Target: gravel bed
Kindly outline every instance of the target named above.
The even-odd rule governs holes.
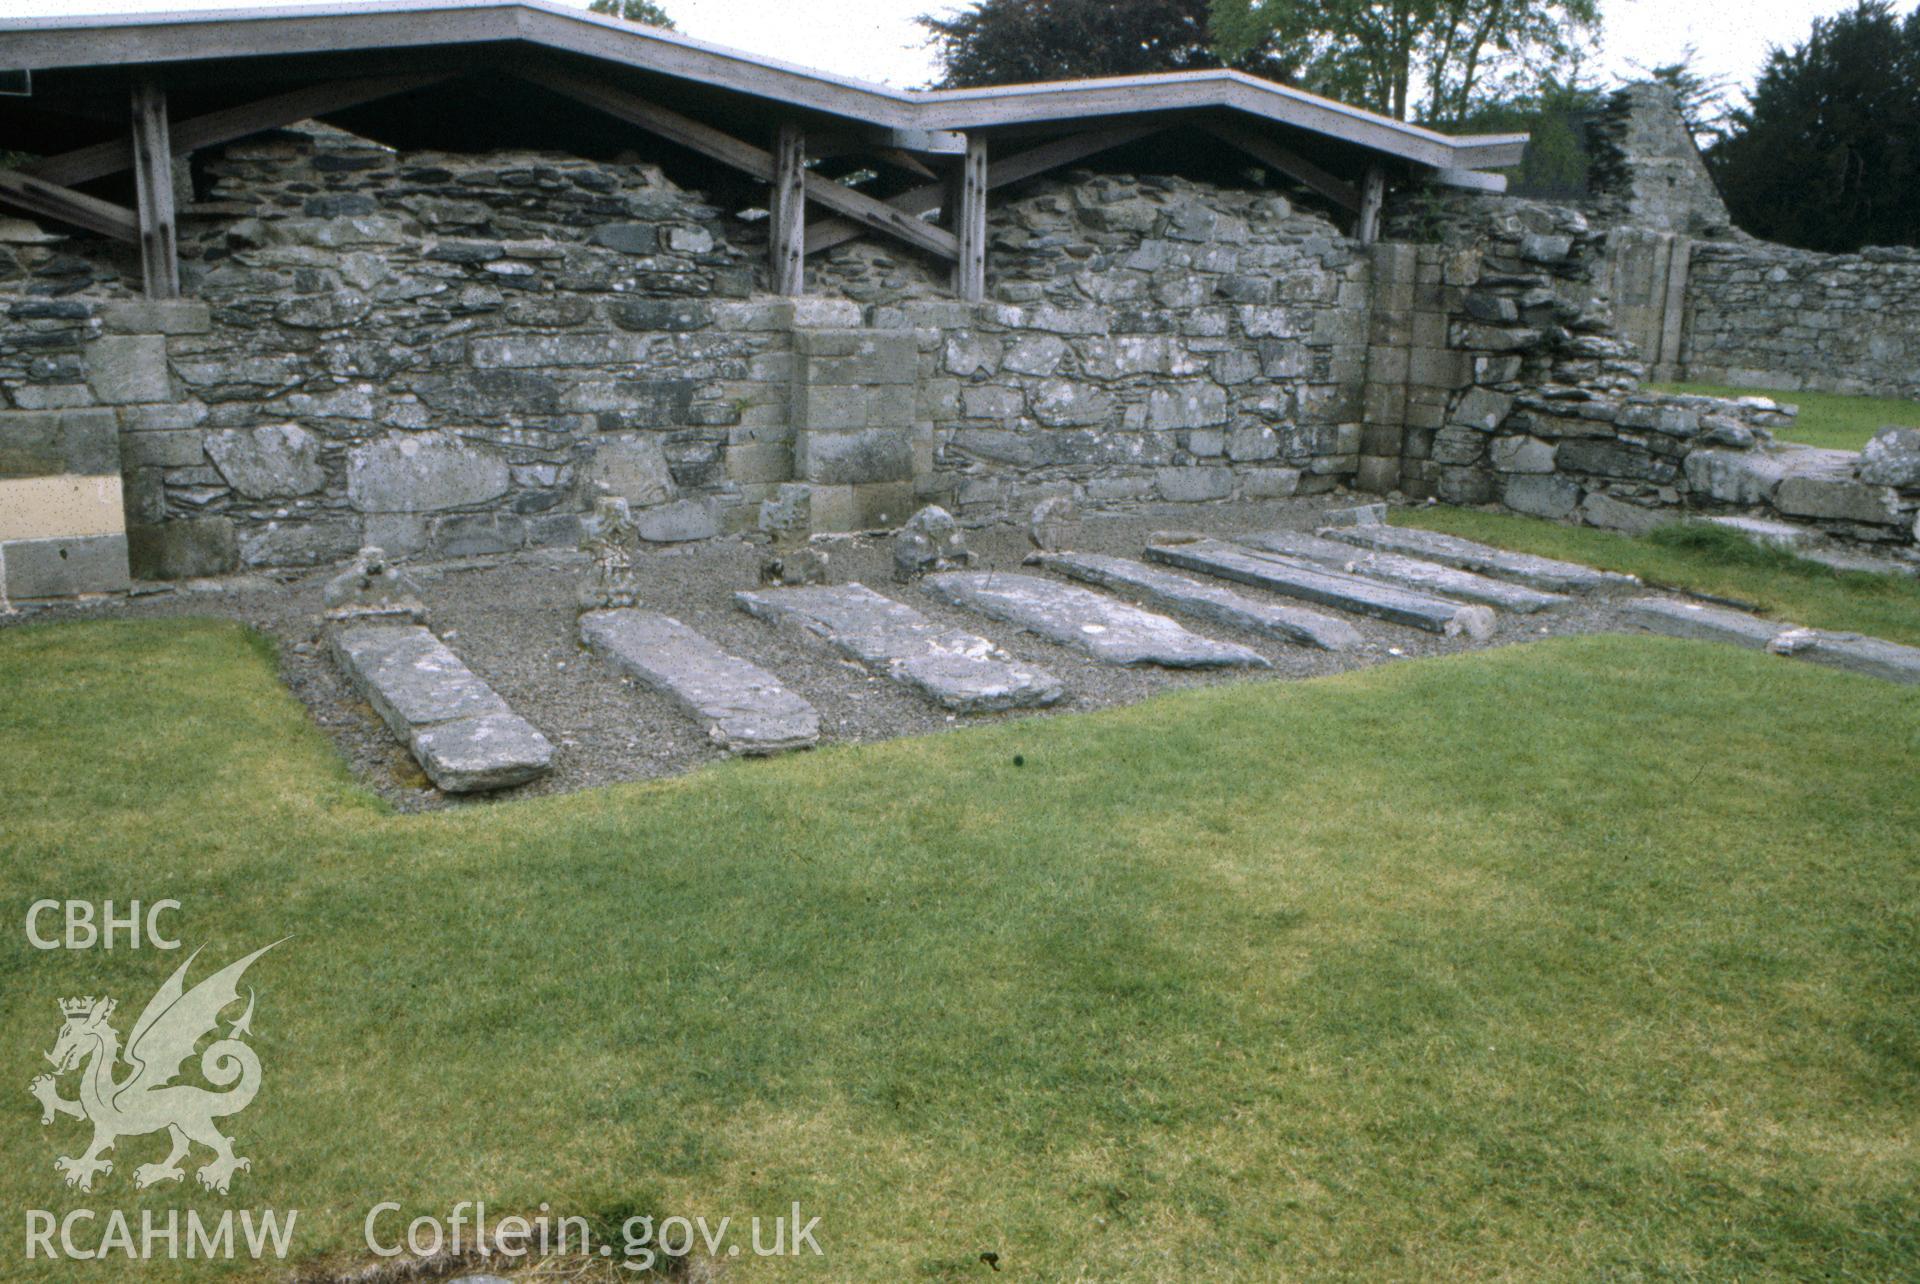
[[[724,757],[698,725],[579,646],[574,602],[586,559],[571,551],[411,566],[437,634],[556,746],[555,771],[541,782],[482,798],[452,798],[437,791],[332,663],[318,639],[322,587],[335,568],[279,578],[244,576],[176,588],[153,586],[129,599],[19,613],[2,621],[207,615],[241,620],[280,642],[281,676],[336,743],[361,779],[403,811],[473,805],[677,774]],[[1626,629],[1618,605],[1630,592],[1578,598],[1569,606],[1531,617],[1499,612],[1497,634],[1483,644],[1350,616],[1367,640],[1362,651],[1334,654],[1203,622],[1183,620],[1196,633],[1246,645],[1272,661],[1272,671],[1183,671],[1105,666],[1014,628],[939,602],[915,586],[894,584],[886,537],[823,537],[833,583],[855,580],[910,604],[931,619],[987,637],[1020,659],[1045,667],[1062,680],[1068,695],[1050,710],[957,718],[832,653],[822,643],[752,619],[732,604],[734,591],[756,586],[760,547],[734,538],[646,551],[641,558],[643,600],[705,634],[720,646],[769,670],[819,709],[824,743],[868,741],[938,732],[994,718],[1051,717],[1137,701],[1160,692],[1217,683],[1312,678],[1399,659],[1445,654],[1562,635]],[[1311,529],[1322,510],[1355,502],[1350,498],[1326,497],[1255,504],[1175,507],[1120,516],[1088,515],[1075,550],[1138,558],[1151,532],[1173,528],[1229,537],[1235,532],[1278,528]],[[1022,528],[999,526],[968,533],[980,569],[1018,570],[1031,549]],[[1287,601],[1236,584],[1248,597]]]

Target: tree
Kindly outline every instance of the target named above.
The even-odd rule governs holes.
[[[944,71],[938,87],[955,88],[1231,66],[1269,79],[1286,80],[1293,68],[1268,41],[1252,41],[1231,59],[1220,58],[1208,28],[1208,0],[977,0],[970,9],[951,16],[923,15],[916,21],[930,32]]]
[[[1854,9],[1815,22],[1810,37],[1792,50],[1772,49],[1747,109],[1733,113],[1730,136],[1707,154],[1709,163],[1737,225],[1756,236],[1814,250],[1849,253],[1866,245],[1920,245],[1920,14],[1897,18],[1888,0],[1861,0]]]
[[[1223,57],[1234,58],[1250,47],[1270,45],[1304,68],[1302,83],[1316,92],[1402,119],[1416,114],[1433,123],[1459,120],[1493,90],[1510,97],[1526,93],[1564,65],[1599,25],[1598,0],[1212,0],[1211,21]]]
[[[591,0],[588,6],[590,12],[618,17],[630,22],[672,30],[676,24],[654,0]]]

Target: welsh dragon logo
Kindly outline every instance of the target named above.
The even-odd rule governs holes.
[[[225,1092],[173,1082],[203,1036],[218,1033],[222,1011],[239,1000],[239,978],[278,941],[245,957],[187,989],[184,981],[197,949],[154,994],[131,1029],[123,1054],[118,1033],[108,1022],[116,1007],[114,999],[89,997],[61,1000],[64,1023],[55,1046],[45,1057],[56,1069],[33,1080],[29,1090],[43,1105],[43,1126],[61,1114],[93,1124],[93,1141],[81,1157],[60,1157],[54,1162],[68,1186],[90,1192],[95,1174],[112,1173],[113,1163],[102,1156],[121,1138],[167,1130],[172,1149],[162,1162],[139,1165],[133,1174],[136,1189],[184,1179],[181,1163],[196,1142],[214,1151],[214,1158],[196,1171],[200,1184],[210,1190],[227,1193],[235,1170],[250,1169],[250,1160],[235,1154],[232,1141],[216,1128],[213,1120],[238,1114],[253,1101],[262,1079],[259,1059],[243,1039],[250,1034],[255,1000],[249,989],[245,1012],[200,1053],[199,1068],[206,1081]],[[57,1078],[79,1069],[78,1100],[60,1097]]]

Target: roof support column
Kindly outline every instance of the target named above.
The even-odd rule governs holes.
[[[171,149],[166,94],[150,79],[142,79],[134,85],[131,103],[132,155],[137,194],[137,207],[144,285],[148,298],[173,299],[180,295]]]
[[[1363,183],[1357,222],[1356,236],[1362,245],[1371,245],[1379,241],[1386,189],[1386,174],[1384,169],[1376,165],[1367,170]]]
[[[970,134],[965,155],[951,179],[946,203],[950,224],[958,243],[958,255],[952,272],[952,287],[956,296],[967,302],[979,302],[984,298],[987,227],[987,198],[989,187],[987,144],[983,137]]]
[[[793,296],[803,294],[805,284],[806,200],[805,137],[801,127],[791,123],[782,123],[777,132],[773,156],[774,164],[769,208],[771,289],[774,294]]]

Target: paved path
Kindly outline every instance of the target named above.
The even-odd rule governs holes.
[[[736,592],[735,603],[749,614],[814,636],[893,681],[921,693],[947,709],[966,714],[1049,705],[1059,700],[1063,692],[1058,680],[1043,670],[1015,662],[990,641],[967,632],[937,627],[918,612],[856,583],[836,585]]]
[[[813,706],[759,667],[725,652],[697,631],[666,615],[639,609],[593,611],[580,617],[580,633],[584,643],[648,688],[664,694],[692,718],[707,725],[709,738],[729,752],[738,755],[766,755],[815,746],[820,736],[819,716]]]

